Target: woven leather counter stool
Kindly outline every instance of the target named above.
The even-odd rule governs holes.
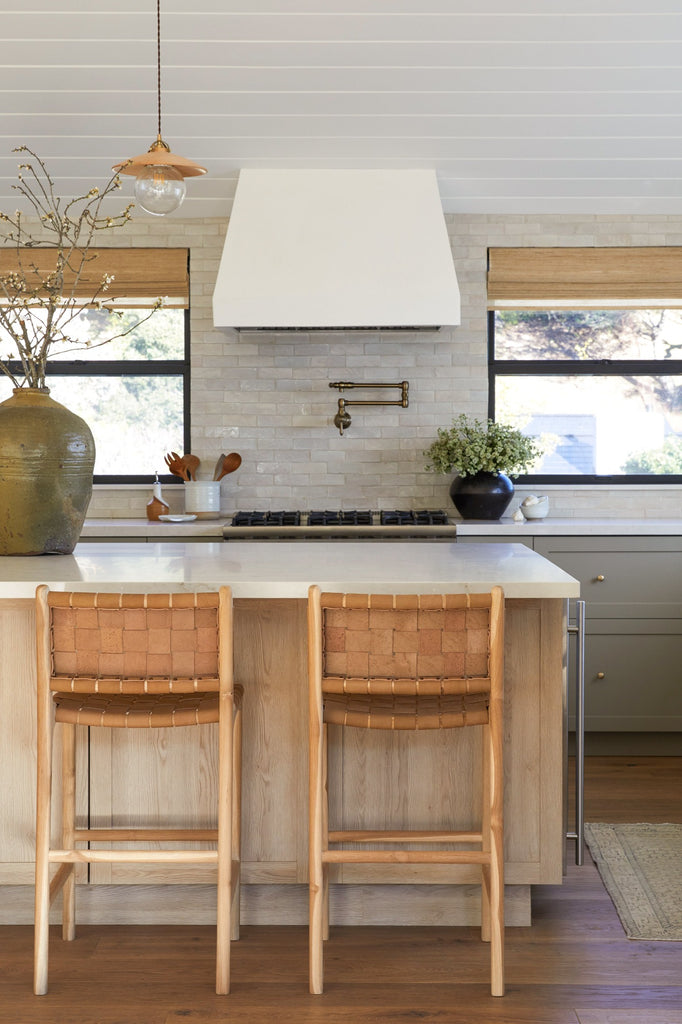
[[[48,991],[49,908],[57,893],[63,889],[62,935],[67,940],[75,938],[75,866],[82,862],[175,863],[217,864],[217,932],[216,993],[229,993],[230,939],[239,937],[239,909],[241,745],[241,687],[233,684],[232,590],[224,586],[218,593],[138,594],[57,592],[40,585],[36,592],[38,722],[34,992],[40,996]],[[75,727],[162,728],[218,723],[219,749],[217,828],[202,829],[124,828],[96,829],[75,827]],[[61,848],[53,848],[50,841],[53,731],[55,722],[60,723],[63,742]],[[164,842],[217,843],[217,849],[158,850],[101,848],[99,844]],[[84,842],[97,844],[95,848],[76,848]],[[50,881],[50,866],[61,865]]]
[[[330,864],[384,863],[475,864],[481,868],[482,938],[490,941],[492,996],[504,995],[503,948],[504,937],[503,880],[503,592],[498,586],[487,594],[413,595],[323,594],[313,585],[308,601],[309,665],[309,729],[310,991],[315,994],[323,992],[323,946],[329,932],[329,893],[328,870]],[[481,831],[329,830],[327,746],[328,725],[387,730],[449,729],[479,727],[483,732]],[[443,845],[456,843],[472,849],[443,849]],[[385,842],[399,848],[376,849]],[[341,846],[348,843],[360,844],[351,850]],[[408,844],[427,848],[407,849]]]

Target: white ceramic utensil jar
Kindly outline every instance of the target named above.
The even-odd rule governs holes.
[[[186,481],[184,485],[185,501],[185,513],[196,514],[198,519],[218,519],[220,514],[220,481]]]

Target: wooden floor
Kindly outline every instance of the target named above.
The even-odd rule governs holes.
[[[628,941],[590,859],[583,868],[575,867],[570,843],[568,874],[564,885],[535,889],[533,927],[507,930],[507,996],[494,1000],[487,992],[488,955],[474,928],[334,928],[326,954],[325,995],[314,997],[307,993],[307,934],[305,928],[243,927],[241,940],[233,946],[233,992],[226,998],[213,994],[214,932],[207,927],[82,927],[75,943],[62,943],[55,928],[51,945],[50,994],[39,999],[31,994],[32,929],[23,926],[0,928],[0,1023],[11,1024],[212,1024],[231,1020],[239,1024],[398,1024],[412,1021],[452,1024],[682,1024],[682,944]],[[593,821],[682,821],[682,758],[588,758],[585,817]]]

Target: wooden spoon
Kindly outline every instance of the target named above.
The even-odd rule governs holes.
[[[242,458],[238,453],[234,452],[225,456],[219,475],[216,479],[221,479],[226,475],[238,469],[242,462]]]
[[[172,452],[164,455],[164,460],[171,473],[181,478],[186,481],[189,479],[188,472],[183,460],[177,453]]]
[[[223,452],[219,457],[216,463],[213,476],[213,480],[216,481],[220,479],[220,476],[226,456]]]
[[[186,454],[182,457],[182,461],[188,473],[188,479],[196,481],[196,472],[201,460],[196,455],[190,454]]]

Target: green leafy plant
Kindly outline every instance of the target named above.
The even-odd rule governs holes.
[[[425,468],[440,473],[446,473],[456,470],[461,477],[474,475],[479,472],[502,473],[515,476],[524,471],[542,453],[535,439],[524,434],[516,428],[490,420],[484,423],[461,414],[450,428],[438,428],[437,439],[423,452],[429,460]]]
[[[127,334],[155,312],[163,303],[158,299],[147,317],[131,326],[121,324],[123,313],[107,301],[107,292],[114,278],[103,265],[94,278],[89,268],[86,276],[92,287],[86,287],[84,280],[89,263],[102,258],[91,247],[98,232],[122,226],[130,219],[131,203],[117,216],[106,216],[103,205],[111,193],[120,188],[120,177],[113,175],[102,190],[94,186],[84,195],[65,200],[55,196],[54,183],[41,159],[26,146],[19,146],[13,152],[28,154],[29,160],[19,164],[18,183],[12,186],[32,208],[38,224],[27,223],[21,209],[11,215],[0,212],[0,242],[14,249],[9,270],[0,273],[0,327],[3,342],[9,341],[12,350],[0,359],[0,370],[18,387],[45,389],[46,363],[50,354],[62,354],[66,351],[100,346]],[[113,333],[95,342],[80,343],[73,333],[73,327],[80,313],[89,308],[105,310],[113,320]],[[11,362],[21,363],[21,372],[15,373]]]
[[[631,454],[622,467],[623,471],[628,474],[653,474],[668,475],[682,474],[682,438],[675,435],[667,438],[660,448]]]

